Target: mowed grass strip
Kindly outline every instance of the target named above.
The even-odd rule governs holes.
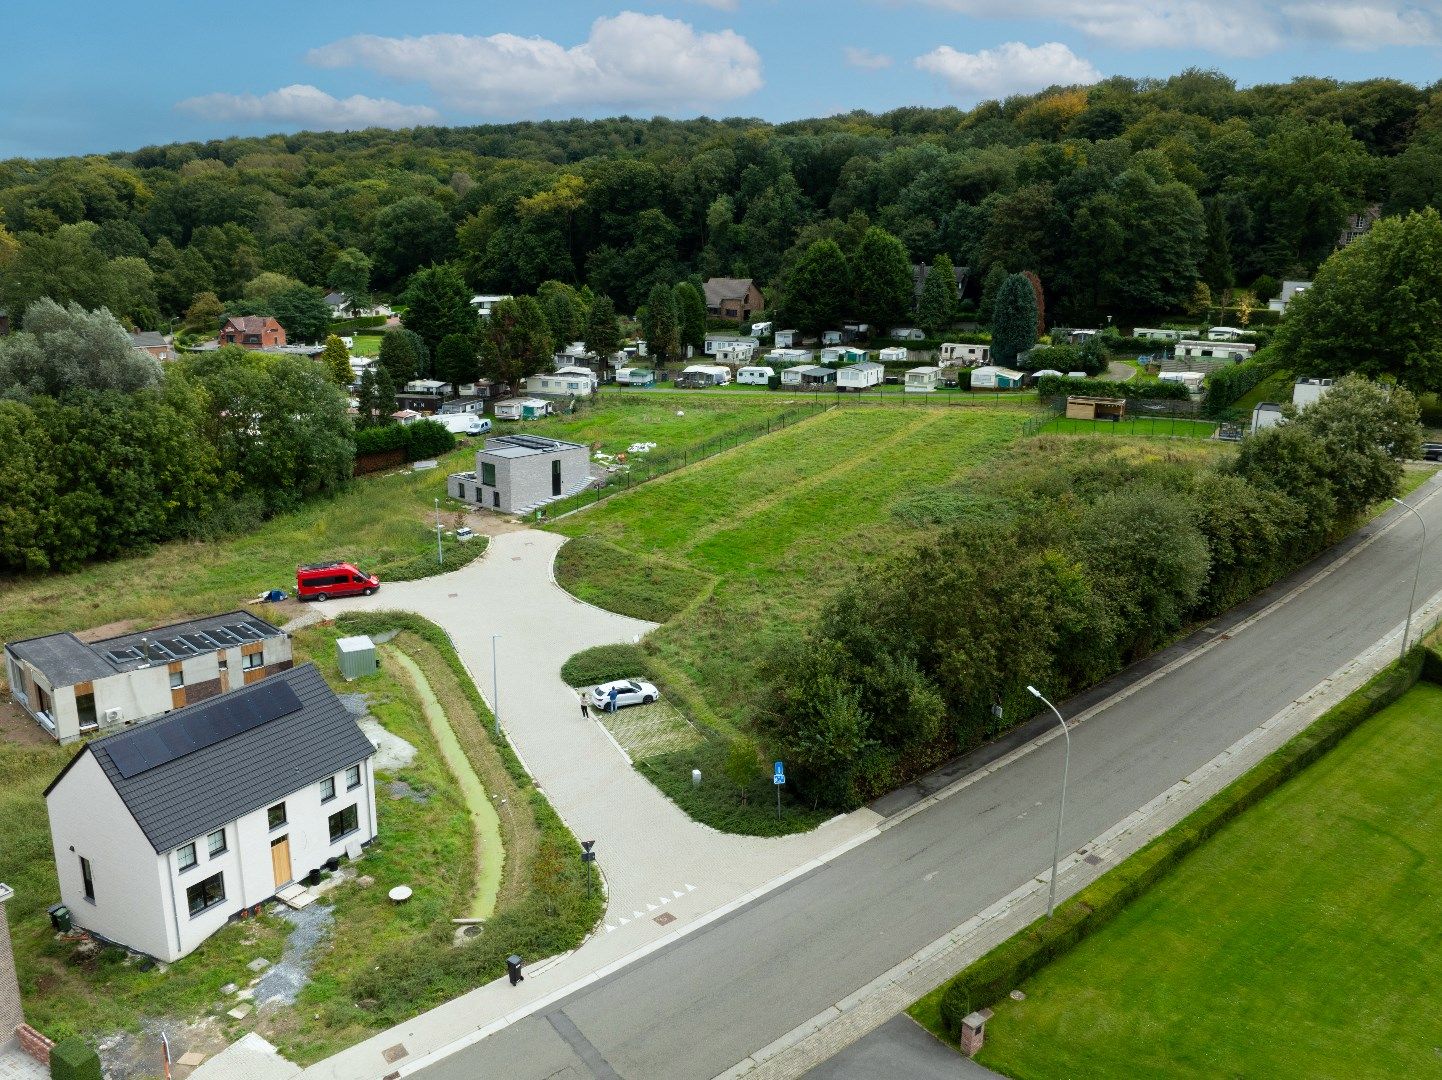
[[[1139,416],[1116,421],[1075,419],[1063,417],[1054,418],[1039,429],[1039,434],[1093,435],[1100,437],[1166,437],[1204,439],[1211,438],[1217,427],[1216,423],[1182,418]]]
[[[1442,789],[1442,687],[1423,683],[1347,737],[1332,753],[1233,823],[1115,921],[1024,985],[1026,1000],[999,1003],[980,1061],[1018,1078],[1247,1076],[1287,1078],[1436,1076],[1442,1039],[1442,979],[1435,959],[1441,940],[1435,902],[1442,893]]]

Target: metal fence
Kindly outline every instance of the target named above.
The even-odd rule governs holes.
[[[1124,419],[1074,420],[1065,417],[1065,398],[1052,398],[1041,402],[1043,411],[1028,419],[1023,425],[1022,436],[1029,437],[1044,433],[1123,438],[1179,438],[1202,439],[1216,437],[1217,424],[1209,420],[1198,419],[1194,403],[1167,400],[1159,401],[1127,401],[1128,416]]]
[[[828,410],[832,402],[820,401],[802,405],[720,434],[698,443],[672,451],[632,455],[622,464],[593,481],[585,490],[542,508],[536,515],[541,520],[552,520],[569,515],[652,480],[788,427]],[[621,403],[656,400],[646,395],[607,394],[608,401]]]

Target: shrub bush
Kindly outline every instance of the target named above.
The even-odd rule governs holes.
[[[1204,415],[1215,418],[1221,416],[1252,389],[1277,370],[1273,357],[1264,350],[1243,363],[1216,369],[1206,377],[1202,410]]]
[[[59,1041],[52,1050],[50,1058],[50,1074],[54,1080],[101,1080],[102,1076],[100,1057],[89,1042],[80,1037],[72,1037]]]
[[[1184,384],[1144,378],[1134,378],[1125,382],[1115,382],[1110,380],[1074,378],[1063,376],[1044,376],[1037,380],[1037,389],[1042,398],[1057,396],[1076,395],[1122,398],[1129,400],[1172,400],[1191,402],[1191,397]]]
[[[436,420],[421,420],[411,424],[390,424],[359,429],[355,434],[356,455],[360,456],[396,450],[404,450],[405,460],[412,461],[439,456],[455,448],[457,438]]]
[[[569,658],[561,667],[561,676],[569,686],[588,686],[623,678],[650,677],[647,654],[637,645],[623,643],[619,644],[598,646],[578,653]]]
[[[971,1012],[993,1004],[1053,960],[1065,954],[1157,884],[1188,855],[1232,820],[1323,756],[1368,718],[1397,700],[1423,676],[1442,675],[1442,657],[1419,647],[1388,667],[1188,817],[1058,907],[1052,919],[1038,921],[989,952],[952,979],[942,997],[940,1011],[947,1033],[959,1038],[962,1019]]]

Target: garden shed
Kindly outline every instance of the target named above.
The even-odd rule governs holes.
[[[1118,421],[1124,419],[1126,414],[1126,400],[1086,396],[1068,396],[1065,415],[1069,419],[1094,420],[1109,420]]]
[[[342,676],[348,681],[375,673],[378,669],[376,646],[369,636],[350,636],[337,639],[336,644],[339,668]]]

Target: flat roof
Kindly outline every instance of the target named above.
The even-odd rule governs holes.
[[[87,642],[68,632],[7,643],[7,650],[30,663],[51,681],[53,686],[66,686],[154,665],[163,664],[282,635],[282,630],[249,612],[239,610]]]

